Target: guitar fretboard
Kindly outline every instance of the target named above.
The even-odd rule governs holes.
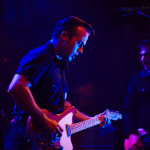
[[[96,125],[100,124],[100,122],[98,118],[99,117],[93,117],[95,118],[91,118],[91,119],[80,122],[79,123],[71,124],[69,127],[71,134],[78,132],[91,127]]]

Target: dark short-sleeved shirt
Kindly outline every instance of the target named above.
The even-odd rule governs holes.
[[[16,74],[20,74],[25,76],[31,83],[32,84],[31,88],[30,88],[32,92],[36,102],[41,108],[47,109],[50,111],[54,113],[59,113],[63,111],[65,98],[65,94],[68,90],[67,73],[67,62],[63,60],[58,59],[55,55],[54,53],[54,49],[53,45],[49,42],[46,43],[46,44],[40,47],[34,49],[30,51],[25,55],[21,61],[19,66],[16,72]]]
[[[132,79],[129,85],[127,94],[126,99],[124,105],[124,116],[123,114],[124,125],[126,132],[126,136],[132,133],[137,132],[135,131],[139,128],[143,128],[148,132],[150,133],[150,74],[149,74],[144,70],[135,75]]]

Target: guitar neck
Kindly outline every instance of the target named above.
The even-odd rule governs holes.
[[[73,134],[77,132],[81,131],[88,128],[92,127],[101,123],[99,119],[97,118],[99,117],[93,117],[95,118],[90,118],[92,119],[87,120],[77,123],[69,125],[70,133]]]

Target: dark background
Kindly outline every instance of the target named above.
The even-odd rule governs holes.
[[[64,17],[73,16],[77,16],[88,22],[94,27],[95,35],[90,37],[84,49],[84,54],[69,63],[70,70],[71,82],[75,105],[82,111],[87,114],[93,116],[103,111],[108,108],[114,110],[119,110],[122,114],[122,107],[131,77],[142,68],[139,59],[136,47],[139,42],[144,39],[150,38],[150,18],[138,14],[133,11],[128,11],[132,9],[127,9],[123,12],[123,7],[132,8],[141,8],[141,11],[150,16],[150,10],[144,7],[148,8],[150,5],[148,1],[130,0],[104,0],[106,1],[98,0],[87,1],[83,0],[36,0],[28,1],[22,0],[18,1],[2,0],[0,2],[0,62],[0,91],[1,127],[1,138],[5,139],[5,135],[10,117],[10,113],[12,110],[13,101],[6,92],[9,84],[19,64],[20,60],[25,53],[31,49],[46,43],[46,41],[50,39],[53,29],[58,21]],[[112,120],[112,124],[114,128],[113,136],[107,138],[113,138],[113,150],[119,150],[123,149],[123,144],[124,136],[122,120],[114,122]]]

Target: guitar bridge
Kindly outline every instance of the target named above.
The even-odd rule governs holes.
[[[66,126],[67,136],[70,137],[71,135],[70,129],[68,124],[66,124]]]

